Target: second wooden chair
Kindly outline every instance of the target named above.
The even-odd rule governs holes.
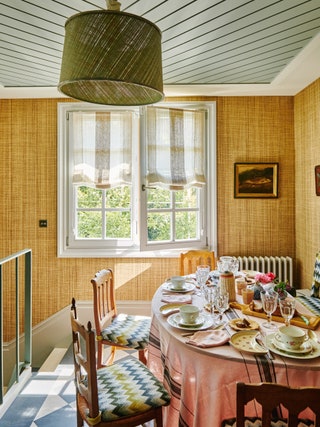
[[[138,350],[139,360],[146,364],[146,354],[149,341],[149,337],[151,318],[147,316],[128,315],[123,313],[118,315],[115,297],[115,293],[113,273],[111,269],[105,269],[96,273],[95,277],[91,281],[93,288],[93,300],[94,318],[97,340],[97,361],[98,367],[111,364],[114,360],[115,354],[117,348]],[[110,355],[105,364],[103,358],[103,348],[105,345],[110,346]]]
[[[215,260],[215,256],[214,251],[200,250],[191,250],[180,254],[180,275],[186,275],[195,273],[197,266],[202,264],[210,266],[211,270],[214,270],[216,265]]]
[[[310,387],[298,387],[296,388],[285,385],[270,383],[248,384],[241,382],[237,384],[237,415],[236,419],[226,421],[221,425],[224,427],[270,427],[268,426],[277,427],[320,427],[320,388]],[[245,417],[245,407],[252,401],[259,404],[261,408],[262,414],[260,418]],[[306,409],[309,409],[314,415],[315,420],[303,419],[299,419],[299,414]]]

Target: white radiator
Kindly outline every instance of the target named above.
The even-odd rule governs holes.
[[[287,281],[287,279],[292,286],[293,284],[293,265],[292,258],[287,256],[250,256],[246,257],[236,257],[239,262],[239,270],[252,270],[261,272],[265,273],[270,272],[274,273],[279,280],[280,281]]]

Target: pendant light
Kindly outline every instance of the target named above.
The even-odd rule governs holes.
[[[98,10],[79,13],[70,17],[65,23],[65,37],[59,85],[58,89],[69,97],[92,103],[114,105],[144,105],[156,103],[163,99],[162,63],[161,52],[161,32],[156,25],[141,17],[120,11],[120,3],[113,0],[107,0],[108,10]]]

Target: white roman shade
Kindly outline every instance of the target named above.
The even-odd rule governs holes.
[[[147,173],[146,182],[148,186],[158,186],[172,190],[178,190],[185,189],[192,186],[202,187],[206,184],[205,173],[205,118],[206,112],[203,110],[191,110],[171,108],[155,107],[147,107]]]
[[[72,131],[73,129],[73,134],[70,140],[73,141],[73,156],[74,160],[72,176],[72,181],[74,184],[90,186],[97,188],[110,188],[122,185],[130,185],[132,181],[132,142],[133,112],[127,111],[113,111],[111,112],[72,112],[69,119],[73,121]]]

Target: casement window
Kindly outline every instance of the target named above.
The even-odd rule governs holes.
[[[215,247],[215,104],[174,104],[166,103],[145,107],[114,107],[75,103],[61,103],[58,107],[58,256],[64,257],[133,256],[157,256],[188,248]]]

